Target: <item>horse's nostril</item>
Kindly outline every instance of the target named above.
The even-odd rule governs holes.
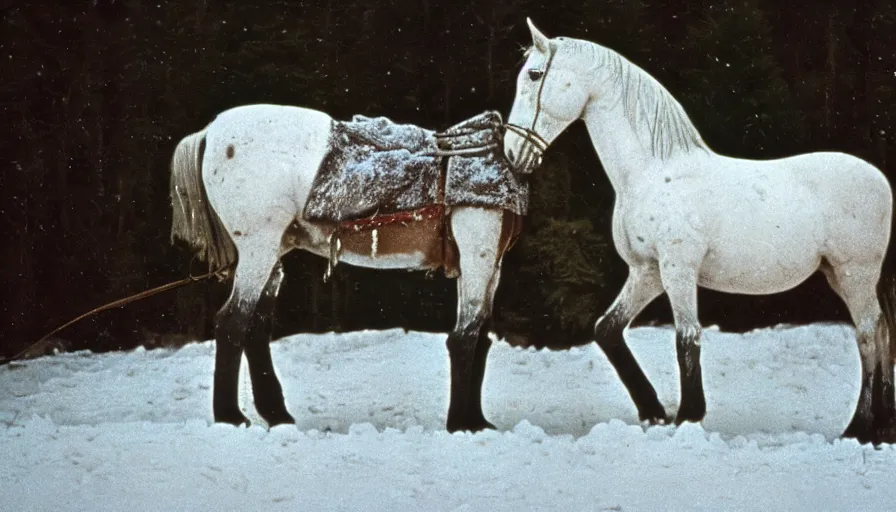
[[[509,150],[508,151],[508,156],[511,161],[513,161],[515,158],[515,154],[513,150],[511,149]]]

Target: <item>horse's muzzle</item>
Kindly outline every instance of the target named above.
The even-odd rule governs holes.
[[[511,124],[505,124],[506,131],[514,134],[522,139],[519,149],[519,153],[515,154],[512,150],[507,154],[508,160],[516,172],[527,174],[533,172],[536,168],[540,166],[543,160],[543,155],[549,144],[537,133],[530,129]]]

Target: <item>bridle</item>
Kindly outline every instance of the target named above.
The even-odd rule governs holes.
[[[542,163],[543,154],[550,144],[545,139],[534,130],[541,111],[541,97],[548,73],[554,57],[554,52],[550,51],[544,68],[544,72],[540,79],[536,100],[535,112],[530,129],[510,123],[505,124],[505,129],[515,134],[523,139],[522,152],[519,159],[521,172],[530,172],[536,168]]]

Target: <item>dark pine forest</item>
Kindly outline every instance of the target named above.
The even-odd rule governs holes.
[[[529,15],[547,35],[587,38],[615,49],[659,79],[685,107],[706,141],[719,153],[760,160],[816,150],[840,150],[866,158],[896,182],[896,8],[891,0],[784,2],[776,0],[382,0],[253,1],[11,0],[0,4],[0,356],[12,355],[60,323],[103,303],[188,275],[192,254],[183,246],[170,244],[169,162],[176,143],[231,106],[260,102],[301,105],[322,110],[341,120],[358,113],[440,129],[491,108],[508,114],[523,50],[530,41],[525,19]],[[496,304],[495,330],[523,341],[556,346],[589,336],[590,326],[613,300],[627,272],[609,240],[613,193],[582,126],[576,123],[549,149],[544,166],[532,177],[532,206],[521,240],[506,258]],[[373,271],[340,265],[332,281],[322,281],[326,260],[295,252],[285,258],[286,277],[278,305],[275,335],[312,332],[400,327],[444,332],[454,324],[455,282],[419,273]],[[72,349],[111,350],[212,336],[212,317],[225,298],[226,285],[208,281],[92,317],[57,335]],[[700,291],[702,323],[742,331],[782,323],[849,321],[844,308],[818,275],[793,291],[769,297],[736,296]],[[661,297],[640,317],[639,322],[669,322],[669,304]]]

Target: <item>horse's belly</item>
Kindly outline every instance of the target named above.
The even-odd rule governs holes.
[[[816,271],[820,262],[820,256],[814,243],[807,239],[786,241],[758,238],[747,243],[713,244],[706,253],[700,269],[699,284],[707,288],[728,293],[753,294],[766,294],[777,293],[792,289],[804,281]]]
[[[720,195],[704,225],[707,245],[699,276],[705,287],[725,292],[749,294],[766,294],[782,292],[795,287],[804,281],[818,269],[825,236],[825,219],[816,197],[806,187],[775,185],[769,180],[756,179],[736,193],[729,187]]]
[[[339,260],[350,265],[368,268],[387,269],[424,270],[434,269],[439,267],[425,251],[413,250],[407,252],[384,254],[378,253],[375,244],[371,244],[370,249],[358,252],[343,250]],[[378,232],[374,229],[373,233]]]
[[[355,266],[380,269],[430,270],[445,268],[447,275],[452,276],[457,268],[456,251],[451,243],[444,239],[441,218],[437,216],[408,222],[393,222],[374,227],[366,226],[362,229],[355,229],[350,226],[341,228],[338,234],[340,262]],[[307,240],[314,239],[316,243],[299,244],[300,247],[321,256],[327,257],[330,252],[329,235],[333,230],[314,225],[317,236],[303,237]]]
[[[435,269],[445,265],[445,251],[441,216],[404,223],[400,222],[386,224],[376,228],[354,231],[350,229],[340,235],[343,250],[341,258],[348,264],[372,268],[420,270]]]

